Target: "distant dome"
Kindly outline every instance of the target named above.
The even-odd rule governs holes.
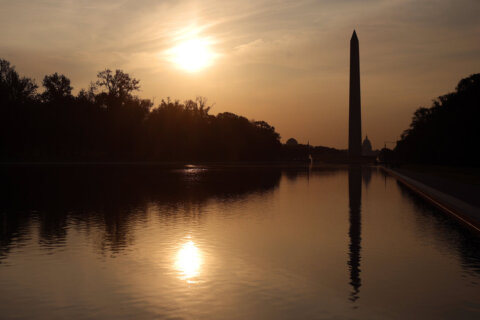
[[[366,136],[362,144],[362,154],[365,155],[370,155],[372,152],[372,146],[370,140],[369,141],[368,136]]]
[[[292,138],[291,138],[287,140],[286,145],[293,146],[298,145],[298,143],[296,139]]]

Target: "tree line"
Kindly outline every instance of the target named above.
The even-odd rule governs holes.
[[[383,149],[382,155],[392,161],[403,163],[432,164],[462,166],[480,166],[480,155],[478,148],[480,137],[480,74],[473,74],[459,82],[454,92],[441,96],[434,100],[431,108],[420,107],[415,111],[409,128],[404,131],[393,152]]]
[[[92,82],[88,88],[80,90],[76,96],[72,94],[73,89],[70,80],[64,75],[56,73],[44,77],[42,83],[43,90],[30,78],[20,76],[8,61],[0,59],[0,161],[189,161],[252,161],[277,159],[281,152],[280,135],[266,121],[253,121],[241,116],[227,112],[214,115],[209,114],[210,108],[205,97],[183,102],[167,98],[156,105],[149,99],[142,99],[135,94],[140,88],[140,81],[121,70],[112,71],[108,69],[98,72],[96,81]]]

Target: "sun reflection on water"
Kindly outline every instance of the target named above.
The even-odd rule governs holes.
[[[192,280],[199,275],[202,263],[202,259],[201,254],[199,250],[196,246],[193,241],[188,241],[182,245],[177,253],[175,262],[175,266],[176,270],[180,273],[181,279],[185,280],[190,283],[194,283],[196,281]]]

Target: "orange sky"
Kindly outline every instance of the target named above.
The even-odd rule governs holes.
[[[349,42],[352,31],[356,28],[360,43],[363,135],[368,134],[375,148],[383,147],[384,141],[397,140],[404,129],[408,127],[413,111],[420,106],[429,106],[433,98],[453,90],[460,79],[480,71],[480,0],[404,0],[246,1],[205,0],[201,1],[109,0],[104,1],[82,0],[0,0],[0,57],[9,60],[21,74],[34,78],[40,84],[44,75],[58,72],[69,76],[76,92],[95,78],[97,71],[107,68],[122,69],[141,80],[142,91],[138,95],[156,100],[168,97],[181,100],[205,95],[213,105],[212,114],[229,111],[257,120],[264,120],[275,126],[284,141],[293,136],[300,142],[342,148],[347,148],[348,108]],[[188,37],[208,39],[209,49],[216,54],[208,67],[194,72],[184,71],[168,57],[168,52]]]

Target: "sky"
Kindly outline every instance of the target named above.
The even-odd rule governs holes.
[[[45,75],[59,72],[69,77],[76,92],[95,80],[97,72],[106,69],[121,69],[140,80],[141,90],[137,95],[154,100],[156,104],[168,97],[182,101],[200,96],[208,98],[212,114],[228,111],[256,120],[263,120],[274,126],[284,142],[292,136],[302,143],[346,149],[348,144],[349,43],[352,32],[356,30],[360,44],[360,57],[362,108],[362,135],[368,135],[375,149],[383,147],[385,141],[396,141],[409,125],[414,111],[421,106],[430,106],[433,99],[454,90],[459,80],[480,71],[480,0],[297,0],[293,1],[253,0],[232,1],[222,0],[183,1],[158,0],[0,0],[0,57],[11,62],[20,74],[34,78],[39,85]],[[192,39],[200,41],[208,48],[208,65],[195,71],[182,69],[173,52]]]

